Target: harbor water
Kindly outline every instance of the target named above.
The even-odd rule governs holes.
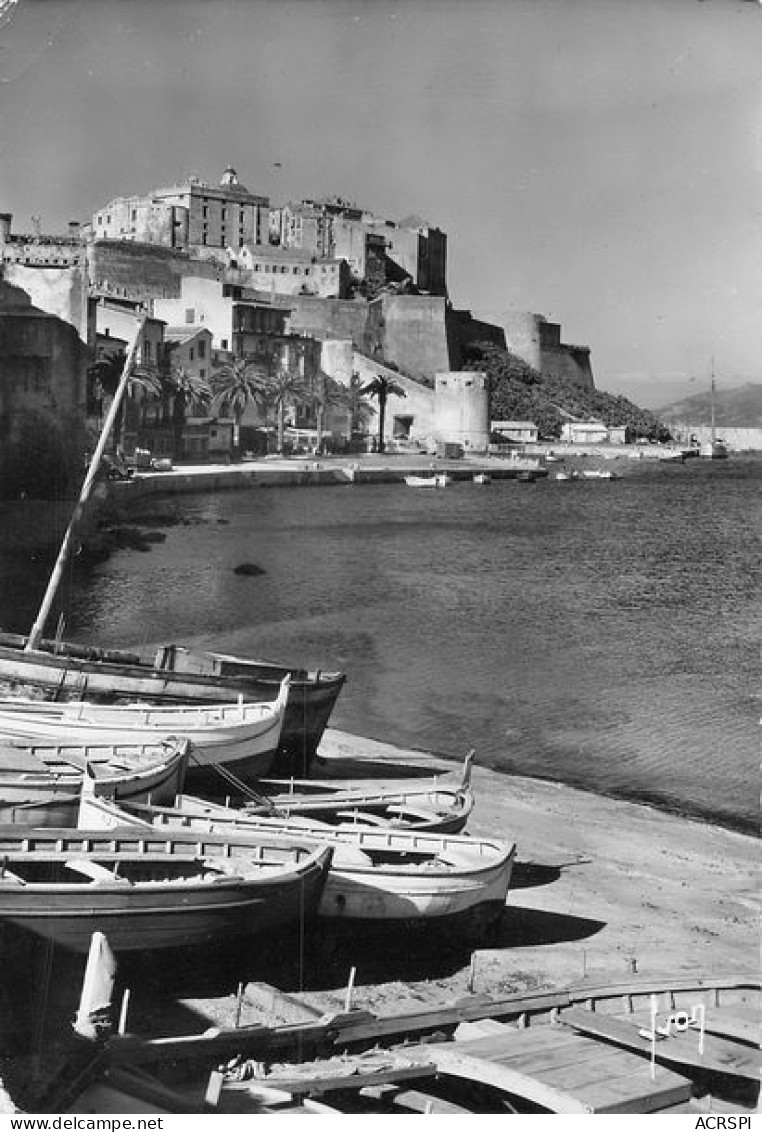
[[[507,773],[538,776],[652,804],[747,831],[757,831],[759,744],[761,460],[739,458],[723,462],[692,460],[681,466],[637,464],[618,481],[454,483],[445,490],[417,491],[401,485],[254,489],[156,499],[143,504],[132,521],[155,538],[139,549],[122,549],[98,566],[69,574],[62,594],[69,640],[139,648],[170,639],[312,667],[343,668],[349,677],[331,722],[348,731],[460,758],[472,747],[479,763]],[[9,630],[27,631],[45,584],[43,567],[0,548],[0,623]],[[258,570],[235,573],[244,562]]]

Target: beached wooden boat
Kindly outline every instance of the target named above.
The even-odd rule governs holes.
[[[128,812],[116,805],[83,793],[79,822],[86,828],[119,828],[120,824],[137,818],[155,829],[219,834],[239,840],[247,836],[309,840],[316,844],[332,844],[334,851],[333,861],[318,913],[326,919],[367,922],[447,925],[449,931],[460,925],[474,938],[486,938],[502,917],[515,855],[515,845],[464,836],[445,836],[387,829],[381,830],[344,826],[310,829],[306,825],[249,816],[235,809],[186,798],[175,808],[146,805],[130,806]]]
[[[95,795],[127,804],[141,802],[170,805],[183,788],[190,746],[187,739],[168,739],[150,744],[128,744],[101,746],[33,745],[6,742],[0,746],[0,824],[20,824],[38,826],[76,826],[83,781]]]
[[[240,846],[232,839],[211,835],[155,832],[143,827],[113,831],[19,830],[2,827],[0,831],[0,921],[50,940],[69,951],[87,951],[93,931],[105,932],[113,951],[144,950],[181,947],[257,934],[301,921],[315,914],[332,856],[330,847],[303,846],[282,840],[275,844],[246,838]]]
[[[289,692],[278,751],[295,765],[306,767],[319,743],[346,678],[343,673],[289,667],[243,657],[187,649],[173,644],[163,645],[149,661],[132,652],[42,640],[34,649],[27,649],[28,638],[19,634],[0,633],[0,694],[56,701],[86,701],[104,703],[146,702],[175,704],[229,702],[242,694],[246,701],[270,701],[276,697],[283,679],[289,676]]]
[[[271,767],[278,745],[289,684],[285,678],[276,700],[271,703],[245,702],[210,705],[105,705],[82,702],[56,703],[17,699],[0,700],[0,734],[16,739],[81,744],[149,743],[166,735],[178,735],[191,741],[187,781],[197,787],[206,787],[220,794],[229,793],[231,776],[243,782],[255,781]]]
[[[244,804],[246,812],[266,816],[276,812],[283,817],[301,817],[333,824],[339,823],[370,827],[386,826],[442,833],[457,833],[464,828],[475,803],[471,787],[462,788],[444,785],[418,789],[399,783],[394,787],[386,786],[347,790],[334,787],[320,792],[302,792],[298,790],[268,794],[264,799]]]
[[[181,1060],[198,1071],[228,1062],[214,1095],[219,1111],[243,1111],[247,1096],[254,1102],[264,1089],[280,1090],[287,1098],[325,1100],[340,1111],[586,1113],[590,1112],[659,1113],[750,1113],[758,1109],[760,981],[756,975],[719,978],[681,976],[637,977],[620,984],[591,984],[492,998],[477,993],[444,1005],[385,1015],[349,1010],[282,1027],[252,1026],[179,1037],[111,1040],[108,1057],[114,1067],[131,1069]],[[655,1046],[648,1035],[655,1000],[660,1029]]]

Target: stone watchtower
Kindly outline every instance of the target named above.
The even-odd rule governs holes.
[[[440,372],[435,375],[434,420],[434,431],[438,439],[448,443],[460,443],[466,450],[486,451],[489,441],[489,408],[488,385],[486,374],[480,371],[461,371],[457,372]]]

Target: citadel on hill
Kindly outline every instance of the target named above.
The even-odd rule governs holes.
[[[463,368],[472,346],[486,343],[509,350],[539,372],[594,390],[589,348],[564,344],[560,326],[532,312],[512,312],[498,323],[486,323],[451,305],[447,293],[447,234],[415,217],[392,222],[338,197],[274,205],[239,182],[236,171],[229,166],[216,186],[192,177],[179,184],[105,202],[86,224],[71,222],[66,235],[43,235],[37,219],[33,233],[15,234],[11,214],[0,214],[0,309],[4,315],[0,381],[0,418],[6,452],[22,444],[65,448],[99,427],[110,401],[100,362],[122,356],[144,317],[137,362],[167,375],[180,369],[203,382],[212,380],[219,366],[246,359],[268,372],[296,373],[305,388],[318,390],[327,380],[344,388],[386,381],[390,390],[383,439],[390,448],[450,441],[478,451],[490,440],[484,375]],[[160,397],[132,391],[119,442],[127,454],[139,447],[177,459],[217,459],[230,454],[234,436],[231,419],[166,392]],[[292,437],[313,440],[321,398],[295,397],[286,414]],[[348,444],[358,423],[345,406],[324,406],[322,432],[337,449]],[[261,405],[251,404],[242,418],[241,447],[254,447],[272,424]]]

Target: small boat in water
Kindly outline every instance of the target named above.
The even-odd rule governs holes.
[[[18,832],[0,827],[0,924],[11,925],[47,939],[67,950],[87,952],[93,931],[105,932],[114,951],[147,950],[182,947],[258,934],[301,922],[315,915],[331,862],[332,848],[246,838],[243,844],[215,835],[164,834],[140,827],[101,831],[47,829]]]
[[[618,475],[609,469],[598,468],[594,469],[587,469],[583,470],[582,475],[585,479],[598,480],[613,480],[621,478]]]
[[[492,483],[492,478],[490,474],[486,473],[476,473],[473,477],[473,481],[475,484],[486,485]]]
[[[447,487],[452,481],[452,477],[444,473],[437,473],[427,476],[409,475],[404,477],[404,481],[407,486],[418,488],[428,488]]]
[[[183,789],[190,745],[187,739],[169,739],[151,744],[129,744],[74,746],[62,744],[42,745],[26,745],[10,742],[0,745],[0,823],[39,826],[76,826],[81,793],[85,783],[96,796],[112,799],[123,804],[145,802],[159,805],[170,804]]]
[[[56,703],[16,699],[0,700],[0,734],[11,738],[85,745],[94,744],[149,743],[169,734],[188,738],[192,743],[187,771],[187,781],[196,788],[207,787],[220,794],[230,790],[226,784],[233,776],[242,781],[255,781],[271,768],[277,749],[288,691],[288,678],[283,682],[277,699],[271,703],[235,703],[208,705],[105,705],[80,702]]]
[[[248,834],[276,842],[282,837],[291,841],[308,839],[317,845],[333,845],[333,860],[318,911],[320,916],[327,919],[448,926],[448,930],[464,929],[471,937],[483,940],[499,922],[503,912],[515,854],[515,845],[470,837],[346,825],[330,828],[252,816],[238,809],[206,803],[197,799],[183,798],[175,808],[141,805],[124,808],[84,793],[79,820],[86,828],[115,828],[136,818],[150,827],[168,832],[215,833],[241,842]]]

